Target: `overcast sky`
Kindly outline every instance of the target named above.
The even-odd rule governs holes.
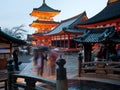
[[[0,27],[3,28],[8,27],[6,28],[11,28],[16,26],[25,25],[25,29],[27,29],[29,34],[35,33],[33,32],[36,30],[30,27],[29,28],[29,24],[31,24],[34,19],[35,21],[35,18],[30,16],[29,14],[32,12],[33,8],[37,8],[41,6],[43,1],[44,0],[0,0]],[[55,9],[61,10],[60,14],[59,14],[56,16],[54,18],[55,21],[59,21],[70,18],[71,17],[72,17],[81,13],[84,11],[86,11],[88,18],[89,18],[95,15],[103,9],[104,9],[106,5],[108,0],[46,0],[46,4],[51,7]]]

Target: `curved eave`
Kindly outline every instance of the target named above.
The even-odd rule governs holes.
[[[86,32],[86,29],[82,29],[82,28],[77,29],[73,28],[75,29],[63,29],[64,32],[77,34],[82,34]]]
[[[33,23],[29,25],[30,27],[39,28],[47,26],[52,28],[53,27],[57,26],[59,24],[53,23],[54,24],[46,23]]]
[[[61,21],[61,23],[59,25],[49,32],[47,32],[49,33],[45,35],[50,35],[63,34],[63,29],[68,28],[70,28],[74,25],[78,23],[78,21],[81,21],[82,17],[87,15],[86,14],[84,11],[83,13],[82,13],[71,18],[67,19],[63,21]]]
[[[41,11],[33,10],[33,11],[30,15],[35,17],[48,16],[46,17],[50,16],[48,17],[53,17],[59,14],[61,12],[51,12]]]
[[[31,34],[34,36],[43,36],[43,33],[35,33]]]
[[[47,36],[51,36],[63,33],[62,30],[60,30],[56,32],[54,30],[54,29],[50,31],[47,33],[43,35]],[[53,32],[54,32],[54,33],[53,34]]]
[[[51,21],[43,21],[35,20],[37,21],[33,21],[33,23],[46,24],[59,24],[59,22]]]
[[[100,12],[96,15],[89,19],[84,22],[78,24],[81,25],[92,24],[100,22],[109,20],[120,17],[120,1],[116,1],[118,2],[115,2],[107,6]]]
[[[74,25],[76,25],[80,22],[82,22],[88,19],[86,12],[84,10],[84,12],[78,15],[78,19],[75,21],[70,25],[68,26],[71,28],[76,26]]]
[[[103,42],[107,42],[111,41],[111,40],[114,36],[116,32],[115,28],[113,27],[105,27],[103,28],[94,28],[88,29],[84,35],[80,36],[74,38],[75,41],[82,43],[96,43]]]
[[[78,29],[80,30],[76,29],[64,29],[64,28],[58,32],[50,34],[50,32],[52,32],[51,30],[49,33],[43,34],[46,36],[50,36],[53,35],[51,36],[55,35],[60,34],[58,35],[67,33],[70,34],[83,34],[85,31],[85,29]]]
[[[0,32],[1,40],[7,42],[8,43],[12,43],[22,45],[26,44],[26,42],[24,40],[18,39],[12,36],[11,36],[4,32],[0,30]]]

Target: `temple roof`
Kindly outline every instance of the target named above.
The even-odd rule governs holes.
[[[2,41],[6,43],[12,43],[22,45],[26,44],[26,42],[25,41],[14,37],[9,35],[10,34],[8,34],[4,32],[0,29],[0,41]]]
[[[41,6],[38,8],[34,8],[34,10],[42,11],[47,12],[60,12],[60,10],[56,10],[50,7],[45,3],[43,3],[42,6]]]
[[[36,36],[44,36],[45,33],[39,32],[38,33],[34,33],[31,35]]]
[[[42,25],[51,25],[49,26],[53,25],[56,26],[60,23],[59,22],[51,21],[43,21],[35,20],[37,21],[33,21],[33,23],[29,25],[29,26],[33,27],[38,28],[38,25],[40,27]]]
[[[94,43],[105,42],[109,42],[120,43],[120,38],[119,34],[116,34],[116,31],[114,27],[106,27],[102,28],[96,28],[86,29],[86,33],[85,33],[82,35],[74,38],[75,41],[82,43]]]
[[[85,14],[86,17],[86,12],[83,12],[83,13],[73,17],[66,20],[62,21],[61,22],[58,26],[46,34],[44,35],[52,35],[57,34],[63,31],[63,29],[68,28],[72,28],[73,26],[74,25],[78,23],[79,21],[80,23],[80,21]]]
[[[33,21],[33,23],[38,23],[39,24],[43,23],[48,24],[59,24],[59,22],[51,21],[45,21],[35,20],[37,21]]]
[[[109,4],[100,12],[96,15],[89,19],[81,23],[78,24],[83,25],[95,23],[104,21],[109,20],[120,17],[120,0],[119,0],[115,2],[113,2]]]
[[[86,29],[84,28],[69,28],[65,29],[64,27],[63,31],[65,32],[74,33],[85,33]]]

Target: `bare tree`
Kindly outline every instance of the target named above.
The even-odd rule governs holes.
[[[17,37],[15,38],[23,39],[24,36],[27,31],[23,29],[24,27],[24,25],[19,25],[21,26],[17,26],[10,29],[8,28],[4,28],[3,31],[11,35],[12,36]]]

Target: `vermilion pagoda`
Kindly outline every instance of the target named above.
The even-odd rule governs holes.
[[[56,27],[59,23],[60,22],[55,22],[53,18],[55,16],[60,13],[60,10],[56,10],[48,6],[45,2],[45,0],[43,0],[43,4],[38,8],[34,8],[31,14],[30,15],[38,18],[36,19],[38,20],[34,21],[33,22],[30,26],[38,29],[35,31],[35,34],[41,34],[41,35],[46,33],[50,31],[52,28]],[[51,43],[51,38],[46,36],[47,37],[42,37],[34,35],[33,37],[36,39],[37,39],[37,45],[40,46],[47,45],[48,47]]]

